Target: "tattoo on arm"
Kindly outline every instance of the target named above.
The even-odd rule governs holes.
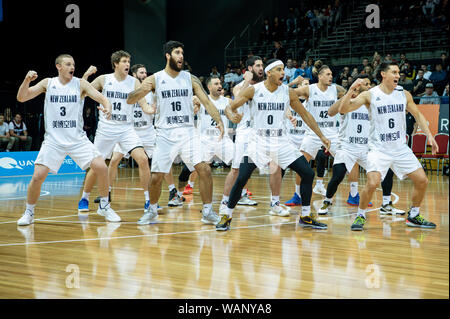
[[[203,93],[207,96],[208,95],[204,89],[202,84],[200,80],[194,75],[191,74],[191,76],[192,82],[198,84],[198,86],[202,89]]]

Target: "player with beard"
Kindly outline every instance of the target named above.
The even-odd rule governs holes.
[[[150,187],[150,208],[138,221],[139,225],[149,224],[157,218],[157,205],[161,192],[161,185],[164,174],[168,173],[176,156],[180,155],[181,158],[191,171],[195,169],[199,175],[200,193],[203,202],[202,217],[202,222],[208,224],[217,224],[220,220],[219,216],[212,210],[212,190],[213,184],[210,167],[202,159],[202,145],[198,131],[194,126],[193,95],[197,96],[207,111],[216,122],[220,133],[219,137],[222,138],[224,133],[224,126],[218,111],[209,99],[198,78],[183,70],[184,60],[184,45],[177,41],[168,41],[164,46],[164,52],[166,60],[166,65],[164,69],[148,77],[142,82],[141,86],[129,94],[127,103],[135,103],[152,91],[156,94],[157,106],[155,119],[156,137],[156,144],[151,169],[152,173]],[[240,118],[235,116],[234,120]]]
[[[133,127],[133,105],[127,104],[127,99],[128,95],[131,91],[139,86],[139,80],[128,75],[130,64],[130,54],[121,50],[114,52],[111,56],[111,63],[114,73],[100,75],[91,83],[93,87],[100,91],[113,104],[111,120],[108,122],[104,116],[100,116],[99,123],[94,141],[94,145],[98,148],[104,159],[108,158],[112,153],[117,142],[125,152],[129,153],[139,166],[139,175],[145,198],[144,211],[146,211],[148,205],[147,201],[149,197],[148,189],[150,173],[147,156],[143,148],[142,142]],[[79,203],[78,212],[89,212],[89,196],[96,180],[95,172],[89,171],[86,175],[82,197]],[[150,114],[154,112],[144,98],[138,101],[144,111]]]
[[[250,112],[248,110],[248,103],[245,103],[243,107],[239,109],[239,113],[243,116],[236,129],[235,148],[233,160],[231,169],[226,178],[224,187],[224,191],[220,207],[220,215],[224,215],[225,213],[231,190],[236,180],[239,173],[239,167],[246,154],[248,143],[248,137],[251,130]],[[264,76],[263,63],[261,58],[257,56],[251,56],[246,62],[247,70],[244,75],[244,80],[233,88],[233,94],[236,97],[244,90],[251,85],[254,85],[264,80]],[[270,213],[274,215],[283,216],[289,216],[289,211],[284,209],[279,203],[279,196],[281,188],[281,169],[272,163],[270,169],[270,184],[272,192],[271,208]],[[247,205],[252,206],[257,205],[257,201],[251,200],[248,196],[247,184],[241,191],[241,197],[237,204],[240,205]]]
[[[97,213],[102,216],[108,221],[113,222],[121,221],[119,217],[110,206],[108,199],[108,180],[107,167],[98,150],[87,137],[83,127],[83,105],[84,97],[89,96],[104,107],[99,108],[107,119],[111,117],[111,103],[85,80],[74,77],[75,63],[71,55],[63,54],[56,58],[55,64],[58,71],[58,77],[46,78],[30,88],[30,82],[35,80],[38,76],[35,71],[29,71],[26,76],[18,91],[17,100],[22,103],[32,99],[45,92],[44,110],[45,130],[45,137],[38,155],[35,161],[35,169],[27,191],[26,209],[23,215],[17,222],[18,226],[26,226],[34,222],[34,209],[40,194],[41,187],[49,172],[56,174],[65,158],[68,154],[83,170],[89,167],[98,175],[101,199]]]
[[[276,59],[268,60],[265,70],[267,80],[245,88],[231,104],[227,109],[233,113],[237,114],[236,110],[248,102],[251,125],[248,150],[244,160],[240,165],[238,178],[232,189],[226,211],[216,229],[220,231],[229,230],[232,218],[232,214],[240,196],[242,188],[247,182],[255,168],[264,169],[272,162],[283,169],[290,168],[302,177],[301,192],[303,201],[302,214],[299,220],[299,226],[317,229],[326,229],[327,225],[317,222],[311,214],[310,203],[312,192],[312,184],[314,177],[314,172],[300,151],[291,143],[284,123],[289,107],[299,114],[313,132],[317,134],[326,147],[330,149],[330,142],[322,133],[312,116],[303,106],[294,90],[283,84],[284,72],[284,65],[282,61]]]
[[[350,230],[362,231],[366,221],[365,214],[370,200],[374,192],[387,173],[390,168],[401,179],[408,177],[413,181],[412,205],[406,220],[406,225],[411,227],[426,228],[436,228],[435,224],[424,219],[420,214],[420,206],[426,192],[428,179],[420,163],[410,148],[406,145],[405,112],[409,111],[414,117],[420,128],[425,132],[432,147],[432,155],[438,152],[438,146],[428,127],[425,117],[421,114],[410,93],[398,85],[400,71],[398,65],[393,62],[381,63],[377,76],[379,85],[352,98],[358,92],[363,80],[357,79],[342,100],[338,111],[345,114],[357,110],[363,105],[368,108],[370,125],[368,144],[369,150],[367,157],[367,180],[365,188],[362,192],[357,215]]]

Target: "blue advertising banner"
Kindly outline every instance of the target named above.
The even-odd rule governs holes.
[[[0,177],[17,176],[31,176],[34,171],[34,162],[37,157],[38,153],[37,151],[32,151],[28,152],[0,152]],[[78,173],[85,173],[68,155],[63,162],[57,174]],[[51,173],[48,175],[56,175]]]

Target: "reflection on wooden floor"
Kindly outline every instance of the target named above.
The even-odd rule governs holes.
[[[344,204],[350,187],[346,181],[340,186],[331,215],[322,219],[329,227],[327,231],[304,230],[297,226],[299,207],[294,207],[290,218],[275,217],[268,214],[270,193],[266,177],[255,173],[248,186],[259,203],[256,207],[237,207],[230,232],[217,232],[213,226],[200,223],[201,202],[197,186],[183,207],[169,209],[165,207],[156,224],[139,226],[135,223],[143,213],[143,193],[139,190],[138,169],[121,169],[113,190],[113,206],[123,219],[122,223],[106,223],[102,217],[96,215],[96,189],[91,195],[90,214],[78,216],[77,205],[82,189],[83,175],[76,175],[50,178],[44,183],[40,200],[37,207],[35,225],[17,228],[16,222],[23,212],[26,187],[30,178],[0,179],[0,298],[314,298],[449,298],[449,178],[428,174],[430,183],[422,210],[424,216],[437,224],[436,230],[420,230],[406,227],[404,217],[380,217],[378,213],[382,198],[381,190],[377,192],[373,200],[374,206],[368,214],[367,231],[353,232],[349,229],[357,209]],[[393,191],[397,207],[407,211],[411,196],[411,181],[398,181],[395,177]],[[214,169],[214,208],[217,212],[227,170]],[[284,180],[281,199],[285,201],[291,198],[294,187],[294,175],[289,171]],[[165,184],[160,204],[167,205],[168,192]],[[314,206],[321,205],[321,196],[313,194]],[[177,165],[173,174],[177,177],[180,169]],[[366,181],[361,177],[360,186]],[[325,178],[326,183],[330,177],[329,173]]]

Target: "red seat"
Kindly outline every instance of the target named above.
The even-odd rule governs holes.
[[[426,153],[427,145],[427,137],[426,135],[421,133],[416,133],[418,134],[414,134],[411,136],[412,142],[411,148],[416,157],[419,159],[423,166],[423,160]],[[431,163],[429,158],[428,161],[430,165],[430,170],[431,168]],[[427,167],[425,164],[425,169],[427,172]],[[424,163],[427,164],[427,162]]]
[[[437,175],[439,175],[440,160],[441,161],[442,159],[442,169],[446,160],[448,161],[449,155],[449,135],[444,133],[439,133],[434,136],[434,137],[439,149],[437,154],[427,154],[422,158],[426,159],[424,158],[431,160],[437,160]]]

